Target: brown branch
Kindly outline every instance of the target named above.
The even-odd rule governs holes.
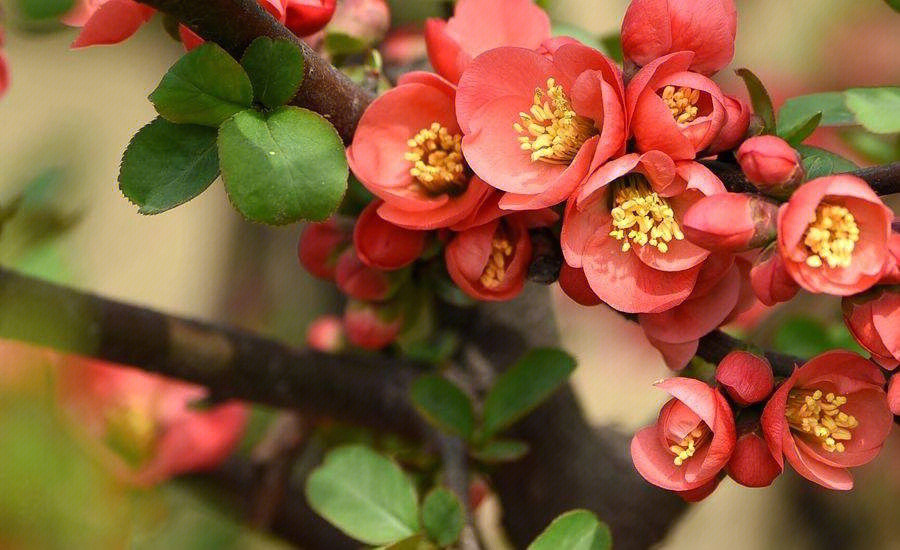
[[[900,193],[900,161],[888,164],[858,169],[848,173],[864,179],[878,195],[887,195]],[[720,178],[727,189],[733,192],[752,193],[757,192],[755,188],[749,181],[737,165],[716,160],[703,160],[702,163]]]

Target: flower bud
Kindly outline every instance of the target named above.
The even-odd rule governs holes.
[[[724,95],[725,122],[718,134],[709,145],[703,155],[711,155],[731,150],[738,146],[747,135],[752,114],[752,110],[748,104],[732,96]]]
[[[770,135],[754,136],[747,140],[741,145],[736,154],[737,159],[746,176],[761,192],[780,198],[786,198],[803,182],[804,174],[800,156],[786,141],[778,137]]]
[[[857,342],[871,354],[874,361],[886,369],[895,369],[900,363],[900,287],[892,286],[878,286],[862,294],[846,297],[842,301],[842,307],[845,324]]]
[[[772,306],[778,303],[787,301],[794,297],[800,288],[787,271],[782,258],[775,246],[769,246],[759,255],[750,271],[750,282],[754,292],[759,300],[766,306]]]
[[[762,436],[754,432],[749,432],[739,436],[733,453],[726,467],[727,474],[738,483],[747,487],[767,487],[781,474],[782,469],[773,457],[766,441]]]
[[[359,216],[353,234],[354,242],[359,259],[370,267],[388,271],[402,268],[416,260],[422,253],[425,247],[427,232],[402,228],[382,219],[376,212],[384,201],[377,200],[370,203]]]
[[[301,235],[298,246],[298,255],[301,265],[309,272],[316,277],[327,280],[333,280],[335,276],[335,267],[340,254],[350,245],[351,236],[348,226],[337,220],[331,219],[325,222],[310,224],[305,227]]]
[[[900,416],[900,374],[895,374],[891,379],[888,387],[887,396],[888,405],[891,411],[895,415]]]
[[[353,345],[370,350],[380,350],[395,341],[400,331],[402,323],[402,317],[396,304],[376,304],[354,300],[347,303],[343,320],[347,338]]]
[[[585,306],[595,306],[600,304],[601,300],[593,291],[590,287],[582,268],[574,268],[563,262],[558,280],[561,290],[574,301],[579,304]]]
[[[387,35],[380,48],[385,64],[389,66],[408,67],[427,58],[427,52],[423,30],[413,25],[392,29]]]
[[[348,36],[370,46],[382,40],[390,27],[391,12],[388,6],[384,0],[339,0],[331,20],[326,29],[326,34],[339,34]]]
[[[739,406],[745,406],[762,401],[770,395],[774,388],[774,378],[772,369],[767,360],[751,353],[743,351],[732,351],[719,363],[715,374],[716,380]]]
[[[778,205],[756,195],[735,193],[722,193],[701,198],[688,209],[683,219],[682,228],[688,240],[701,247],[714,252],[737,252],[765,246],[776,238],[777,232],[776,224]]]
[[[286,0],[286,18],[285,25],[298,36],[305,36],[312,35],[326,26],[334,14],[336,7],[336,0]]]
[[[335,272],[335,281],[341,292],[357,300],[376,301],[383,301],[391,297],[398,288],[399,279],[383,271],[372,268],[364,264],[357,255],[355,250],[351,247],[344,252],[338,260]]]
[[[340,351],[344,346],[345,333],[341,318],[331,315],[325,315],[317,319],[311,323],[307,330],[306,337],[308,346],[313,349],[319,351],[332,353]]]

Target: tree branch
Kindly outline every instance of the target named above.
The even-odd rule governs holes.
[[[848,173],[864,179],[878,195],[887,195],[900,193],[900,161],[888,164],[858,169]],[[737,165],[716,160],[702,160],[701,162],[721,179],[727,189],[732,192],[751,193],[757,192],[756,188],[752,185]]]

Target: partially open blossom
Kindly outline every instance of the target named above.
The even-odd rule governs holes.
[[[702,152],[701,156],[711,155],[734,149],[742,142],[748,133],[752,112],[751,107],[745,102],[732,96],[724,95],[725,121],[718,134],[708,146],[706,150]]]
[[[714,480],[727,463],[735,446],[735,424],[731,409],[724,397],[715,389],[698,380],[685,378],[674,378],[658,383],[658,387],[668,392],[673,398],[664,405],[655,424],[644,428],[637,432],[631,442],[631,453],[633,462],[638,472],[649,482],[665,489],[676,491],[688,491],[700,488]]]
[[[335,276],[335,270],[338,258],[351,243],[351,234],[349,224],[337,218],[333,218],[325,222],[309,224],[304,228],[298,243],[298,257],[301,264],[306,270],[316,277],[327,280],[333,280]]]
[[[900,286],[878,286],[862,294],[843,298],[842,303],[843,316],[847,327],[858,343],[872,355],[872,359],[883,367],[893,370],[900,364]]]
[[[561,236],[561,245],[566,261],[570,266],[583,269],[591,288],[603,301],[619,311],[636,313],[665,311],[685,301],[694,289],[702,265],[711,253],[686,240],[681,229],[684,214],[688,208],[704,196],[725,192],[724,186],[710,171],[695,162],[676,163],[662,153],[655,151],[641,155],[629,154],[609,162],[592,174],[567,203]]]
[[[339,0],[333,16],[327,26],[326,32],[344,34],[369,45],[373,45],[382,40],[389,29],[391,16],[390,9],[385,0]]]
[[[83,28],[70,47],[78,48],[96,45],[106,45],[119,43],[129,38],[154,16],[155,10],[150,7],[131,0],[80,0],[72,11],[63,18],[63,22],[72,26]]]
[[[863,292],[879,281],[889,259],[888,242],[891,232],[892,211],[886,207],[865,181],[848,173],[815,179],[801,186],[779,210],[778,221],[778,250],[784,260],[786,270],[800,286],[811,292],[844,296]]]
[[[610,158],[623,152],[627,133],[624,107],[622,75],[614,63],[600,52],[571,40],[555,49],[552,58],[531,50],[509,47],[497,48],[479,56],[471,63],[460,81],[456,103],[466,159],[476,174],[491,186],[506,192],[499,206],[508,210],[531,210],[554,205],[566,200],[587,175]]]
[[[558,280],[560,287],[567,296],[577,303],[584,306],[593,306],[598,305],[603,302],[594,292],[590,287],[583,269],[579,268],[573,268],[564,262],[561,268]]]
[[[774,378],[772,368],[766,359],[745,351],[733,351],[724,357],[717,367],[715,375],[716,380],[739,406],[745,406],[756,403],[768,398],[774,388]]]
[[[887,393],[887,399],[890,410],[895,415],[900,416],[900,375],[895,374],[890,381]]]
[[[726,121],[725,99],[717,84],[703,75],[688,71],[692,58],[691,52],[677,52],[652,61],[637,73],[626,88],[626,104],[637,151],[659,150],[677,160],[694,159],[699,152],[708,148],[719,134]]]
[[[772,135],[762,135],[752,137],[744,141],[736,153],[736,157],[743,171],[751,183],[764,193],[772,196],[787,199],[804,179],[804,171],[799,153],[783,139]]]
[[[377,304],[354,300],[350,300],[346,306],[343,320],[347,338],[353,345],[370,350],[382,349],[395,341],[402,327],[403,319],[396,304]]]
[[[793,298],[799,292],[799,287],[786,269],[784,260],[774,245],[763,250],[756,259],[750,273],[750,283],[757,298],[764,305],[770,307]]]
[[[853,485],[852,477],[847,468],[866,464],[877,456],[892,427],[893,417],[887,405],[884,376],[876,365],[854,353],[835,349],[815,357],[799,368],[778,388],[765,407],[761,420],[765,437],[776,460],[782,468],[784,456],[797,472],[811,481],[832,489],[849,490]]]
[[[756,488],[769,486],[782,473],[782,468],[772,455],[767,443],[763,436],[754,430],[738,435],[734,451],[726,467],[728,475],[738,483],[744,486]]]
[[[338,259],[335,270],[335,282],[342,293],[358,300],[373,301],[383,301],[393,296],[397,290],[405,272],[397,272],[391,273],[370,267],[361,261],[354,247],[350,247],[342,253]]]
[[[344,346],[345,336],[345,332],[341,318],[330,315],[326,315],[318,318],[309,325],[306,335],[306,340],[309,347],[318,351],[333,353],[341,350]]]
[[[383,219],[402,227],[423,230],[450,227],[473,214],[492,191],[490,187],[473,175],[462,155],[462,133],[457,122],[454,103],[456,91],[453,85],[435,74],[416,72],[403,75],[396,87],[377,98],[366,110],[361,119],[347,154],[350,167],[367,189],[383,200],[377,212]]]
[[[621,38],[625,58],[640,66],[671,53],[682,51],[694,52],[694,59],[690,66],[691,70],[706,74],[713,74],[730,63],[733,57],[737,22],[737,13],[733,0],[632,0],[626,12],[622,25]]]
[[[382,219],[377,212],[383,201],[374,200],[363,211],[357,220],[354,230],[353,239],[359,259],[368,266],[383,270],[396,270],[410,264],[420,256],[425,248],[427,233],[423,231],[406,229],[395,225]]]
[[[463,72],[474,58],[485,51],[502,46],[513,46],[534,50],[544,41],[550,38],[551,27],[548,15],[531,0],[459,0],[456,4],[453,17],[446,21],[439,19],[427,19],[425,26],[425,33],[428,55],[432,65],[439,74],[453,83],[458,82]]]
[[[300,37],[312,35],[326,26],[332,18],[335,12],[337,0],[280,0],[284,5],[284,17],[280,20],[293,32]]]
[[[702,198],[689,209],[684,216],[683,231],[687,239],[697,245],[712,251],[729,252],[743,251],[766,245],[775,240],[778,205],[757,195],[736,193],[724,193]]]

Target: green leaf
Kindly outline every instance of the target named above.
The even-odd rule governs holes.
[[[781,129],[784,125],[778,130],[778,135],[793,146],[797,146],[813,133],[820,123],[822,118],[822,112],[817,112],[808,119],[800,123],[798,126],[787,129],[786,131]]]
[[[529,450],[528,444],[522,441],[509,439],[499,439],[490,441],[480,448],[470,452],[471,456],[482,462],[491,464],[515,461],[523,457]]]
[[[816,178],[838,173],[848,172],[858,168],[854,163],[836,154],[819,148],[801,145],[795,147],[801,155],[804,169],[806,173],[807,180],[811,180]]]
[[[869,131],[882,134],[900,132],[900,87],[874,87],[872,88],[855,88],[846,90],[844,94],[847,107],[855,116],[857,122]]]
[[[355,445],[342,447],[332,451],[326,456],[324,464],[312,472],[306,483],[307,500],[314,511],[351,537],[371,545],[386,545],[415,534],[419,529],[416,491],[411,482],[395,463],[364,446]]]
[[[337,32],[329,32],[325,35],[324,44],[325,49],[333,56],[349,55],[362,53],[369,47],[369,43],[362,39],[345,33]]]
[[[376,550],[436,550],[436,547],[422,534],[417,534],[389,545],[380,547]]]
[[[171,122],[187,124],[196,124],[216,127],[235,114],[251,106],[253,98],[253,89],[249,78],[242,67],[222,48],[210,41],[186,54],[171,67],[149,98],[161,115]]]
[[[453,432],[466,439],[471,439],[474,428],[474,414],[471,402],[466,394],[455,385],[438,375],[427,375],[416,380],[411,389],[411,395],[414,406],[431,423],[444,430]]]
[[[889,7],[890,7],[896,11],[900,12],[900,0],[885,0],[885,1]]]
[[[58,18],[71,10],[74,4],[74,0],[17,0],[16,7],[19,14],[25,19],[35,21],[41,21]]]
[[[900,160],[900,134],[887,135],[871,133],[861,128],[850,128],[840,132],[840,137],[856,152],[874,164],[887,164]]]
[[[154,121],[141,129],[131,141],[123,156],[118,181],[121,192],[133,203],[138,206],[140,214],[158,214],[193,199],[205,190],[218,177],[219,169],[215,129],[203,126],[174,124],[158,116]]]
[[[282,107],[267,116],[250,110],[239,113],[222,125],[219,134],[219,156],[225,187],[230,199],[237,210],[249,220],[276,225],[295,222],[300,220],[319,221],[327,219],[339,206],[347,185],[348,167],[341,139],[332,125],[319,115],[309,110],[293,107]]]
[[[529,545],[528,550],[609,550],[612,546],[612,536],[608,527],[597,519],[593,513],[586,510],[575,510],[564,514],[556,518],[536,540]]]
[[[778,111],[778,122],[783,131],[778,134],[783,136],[794,129],[798,128],[811,118],[817,113],[822,113],[820,126],[845,126],[855,124],[855,116],[847,109],[842,92],[826,92],[795,97],[787,100]]]
[[[266,37],[259,37],[251,43],[243,55],[241,63],[251,82],[256,100],[268,107],[275,108],[287,103],[297,92],[304,77],[304,59],[300,48],[294,43],[284,40],[276,40]]]
[[[442,547],[451,545],[458,539],[464,523],[464,513],[461,503],[455,494],[443,487],[439,487],[432,490],[426,497],[422,506],[422,523],[430,538]]]
[[[486,398],[483,413],[483,436],[488,439],[499,431],[507,427],[536,407],[564,383],[575,369],[576,363],[571,356],[558,349],[545,348],[530,351],[512,367],[500,376]]]
[[[775,132],[776,126],[774,108],[769,94],[759,78],[749,70],[744,67],[735,71],[737,75],[743,79],[748,90],[754,112],[763,119],[764,127],[764,133],[771,134]]]

